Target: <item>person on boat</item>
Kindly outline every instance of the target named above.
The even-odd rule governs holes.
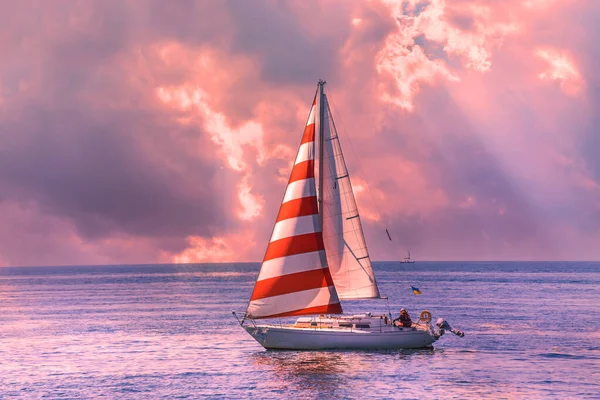
[[[393,320],[393,325],[405,327],[411,327],[412,325],[412,321],[406,309],[402,308],[400,311],[400,313],[399,317]]]

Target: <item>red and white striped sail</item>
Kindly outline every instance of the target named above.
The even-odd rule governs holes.
[[[315,126],[316,102],[313,102],[309,117],[269,244],[250,301],[246,314],[248,318],[265,318],[324,313],[330,314],[341,313],[342,310],[327,262],[322,234],[322,225],[318,211],[315,172]]]

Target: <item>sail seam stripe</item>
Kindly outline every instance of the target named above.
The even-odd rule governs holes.
[[[326,254],[321,250],[315,252],[299,254],[266,261],[263,264],[257,280],[261,280],[265,279],[293,273],[323,268],[322,261]]]
[[[320,250],[324,250],[323,238],[321,232],[316,232],[312,233],[293,236],[287,238],[271,241],[269,244],[263,261],[274,259],[291,255],[306,253]]]
[[[305,128],[302,139],[301,144],[301,145],[306,143],[313,142],[314,142],[315,134],[315,123],[308,125]]]
[[[338,314],[342,313],[341,303],[337,302],[338,303],[329,304],[307,308],[303,308],[291,311],[275,314],[257,317],[253,317],[252,319],[261,319],[294,316],[310,314]]]
[[[285,193],[283,203],[296,199],[304,197],[316,196],[315,178],[308,178],[306,179],[300,180],[289,183]]]
[[[282,313],[300,309],[301,306],[306,309],[322,305],[339,303],[339,299],[333,286],[324,287],[297,292],[276,296],[266,298],[249,302],[255,312],[251,313],[252,317],[258,317]]]
[[[308,142],[301,145],[298,151],[297,156],[295,160],[294,165],[298,164],[304,161],[310,160],[314,160],[314,142]]]
[[[270,297],[283,295],[307,290],[333,286],[333,281],[330,272],[328,268],[323,268],[302,272],[289,274],[257,281],[254,290],[252,294],[251,301]]]
[[[308,215],[300,217],[290,218],[276,223],[270,242],[288,237],[289,237],[322,231],[316,224],[318,215]]]
[[[314,178],[314,160],[308,160],[295,164],[290,175],[289,183],[307,179]]]
[[[317,205],[317,196],[311,196],[307,197],[301,197],[298,199],[291,200],[286,202],[282,204],[277,215],[277,222],[279,222],[290,218],[301,217],[308,215],[318,214],[319,212]]]
[[[308,196],[294,199],[281,204],[280,210],[277,217],[276,222],[279,222],[287,219],[292,218],[316,214],[318,214],[317,200],[316,196]]]

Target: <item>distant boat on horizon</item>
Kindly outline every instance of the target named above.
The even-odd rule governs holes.
[[[410,251],[406,251],[408,252],[408,256],[404,258],[404,259],[399,262],[403,263],[415,263],[415,261],[413,260],[411,260],[410,253]]]
[[[324,90],[325,81],[319,81],[308,119],[266,253],[245,313],[239,323],[257,342],[267,349],[311,350],[324,349],[388,349],[429,347],[448,330],[460,336],[462,332],[454,329],[440,317],[432,327],[432,317],[430,311],[421,311],[418,321],[399,326],[392,323],[391,315],[373,315],[369,312],[344,316],[340,300],[388,299],[380,294],[365,239],[358,209],[336,129]],[[287,317],[300,316],[295,323],[258,324],[258,320]]]

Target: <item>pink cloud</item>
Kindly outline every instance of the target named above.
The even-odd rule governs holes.
[[[422,84],[435,84],[435,79],[440,78],[454,82],[460,81],[460,77],[452,69],[444,58],[457,57],[465,68],[486,73],[491,67],[491,51],[501,45],[505,36],[518,32],[518,24],[513,21],[496,21],[498,15],[492,6],[460,1],[452,3],[439,0],[429,2],[417,1],[398,1],[391,0],[383,2],[389,7],[391,15],[396,21],[397,29],[387,37],[385,44],[379,55],[378,70],[379,74],[386,74],[394,79],[395,88],[391,91],[383,90],[383,99],[409,111],[413,109],[412,98]],[[420,44],[421,40],[426,40],[430,49],[426,53]],[[431,45],[440,46],[442,50],[434,54]]]
[[[247,176],[238,184],[238,197],[241,207],[238,211],[238,215],[240,219],[248,221],[260,216],[264,205],[264,198],[260,195],[255,195],[251,193],[252,187],[249,186]]]
[[[142,262],[260,260],[271,230],[319,77],[329,80],[328,90],[374,259],[402,257],[407,246],[418,259],[485,259],[600,258],[595,241],[600,229],[600,169],[595,111],[598,107],[596,59],[600,54],[592,31],[600,9],[582,1],[516,0],[506,1],[409,1],[324,2],[317,4],[268,2],[151,4],[65,2],[61,7],[46,2],[35,12],[15,2],[0,18],[5,34],[0,36],[0,50],[9,55],[0,71],[0,209],[6,220],[0,231],[0,260],[4,265]],[[392,249],[383,235],[387,226],[393,234]]]
[[[248,254],[250,248],[256,245],[250,232],[233,234],[222,237],[202,238],[204,237],[191,236],[187,237],[188,247],[180,253],[173,255],[172,262],[177,263],[227,262],[236,261],[244,261]]]
[[[539,79],[544,80],[557,81],[560,85],[561,88],[566,94],[575,95],[579,93],[584,83],[580,73],[571,58],[565,52],[554,49],[547,49],[539,48],[535,50],[535,55],[548,63],[547,68],[539,74]]]
[[[443,62],[430,60],[424,53],[421,47],[417,45],[413,45],[410,50],[401,46],[397,46],[396,37],[392,37],[381,54],[381,60],[378,65],[378,72],[382,74],[386,74],[392,78],[395,86],[390,92],[383,89],[382,99],[395,105],[410,111],[413,107],[412,99],[419,86],[425,83],[435,84],[435,79],[439,77],[447,79],[451,81],[459,81],[459,78],[451,73],[447,68]]]

